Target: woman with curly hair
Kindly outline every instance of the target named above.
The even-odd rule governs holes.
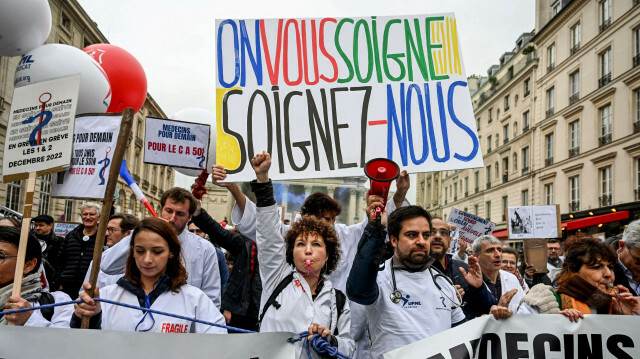
[[[119,279],[117,284],[107,286],[99,292],[99,287],[95,287],[94,296],[118,301],[129,304],[225,325],[224,319],[209,297],[200,289],[187,284],[187,273],[181,259],[181,246],[174,229],[167,221],[157,218],[145,218],[135,228],[130,241],[130,248],[125,270],[125,276]],[[111,304],[104,305],[102,309],[100,303],[93,301],[86,291],[79,296],[85,303],[75,304],[75,312],[71,320],[71,327],[80,327],[80,317],[86,315],[91,317],[90,328],[97,329],[128,331],[180,333],[226,333],[225,329],[152,313],[144,310],[137,310]],[[83,285],[85,290],[90,290],[90,284],[86,281]]]
[[[613,266],[617,258],[611,248],[597,239],[591,238],[581,238],[565,242],[567,252],[562,269],[556,280],[557,288],[542,284],[535,285],[524,298],[517,314],[562,314],[575,321],[587,314],[637,314],[640,309],[640,297],[634,297],[624,286],[613,286],[614,278]]]
[[[282,331],[297,332],[308,331],[310,335],[317,334],[325,338],[344,355],[352,356],[355,349],[355,343],[350,333],[351,317],[348,302],[340,291],[334,288],[328,277],[335,269],[340,259],[339,240],[333,227],[326,221],[307,215],[293,225],[282,238],[279,221],[280,212],[273,195],[273,187],[268,175],[271,159],[267,151],[254,156],[251,161],[258,181],[252,181],[251,185],[257,199],[257,236],[258,258],[263,291],[261,299],[261,332],[271,332]],[[297,342],[297,357],[306,358],[302,342]]]

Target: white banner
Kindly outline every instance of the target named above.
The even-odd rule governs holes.
[[[79,223],[63,222],[55,222],[53,231],[56,236],[64,237],[75,228],[79,225]]]
[[[295,345],[288,343],[287,339],[295,335],[291,333],[228,334],[187,334],[149,333],[96,330],[46,328],[10,326],[0,326],[0,336],[4,345],[0,345],[0,358],[14,359],[23,358],[81,358],[85,352],[91,359],[136,358],[243,359],[294,359]]]
[[[448,223],[454,224],[457,228],[458,236],[458,240],[463,240],[470,244],[478,237],[484,235],[492,233],[495,227],[494,223],[466,212],[453,208],[452,209],[448,218]]]
[[[640,358],[640,330],[638,330],[639,319],[635,316],[607,315],[587,315],[577,323],[572,323],[563,315],[515,315],[508,319],[497,321],[491,316],[481,317],[459,326],[385,354],[385,359],[445,359],[476,358],[480,359],[493,358],[536,358],[545,359],[623,358],[627,359]]]
[[[44,174],[55,168],[62,167],[68,167],[71,154],[74,119],[80,82],[80,74],[72,76],[36,83],[22,87],[15,88],[6,133],[3,162],[3,177],[11,176],[11,180],[27,178],[29,172]]]
[[[216,126],[216,161],[227,169],[228,181],[247,181],[256,178],[249,161],[255,153],[265,150],[271,153],[273,162],[270,176],[273,180],[354,176],[362,176],[365,163],[372,158],[390,158],[411,173],[481,167],[483,163],[470,96],[459,43],[455,15],[445,14],[385,17],[225,20],[216,20],[217,61]]]
[[[210,130],[210,125],[201,124],[172,120],[149,117],[146,117],[145,126],[144,162],[147,163],[203,170],[206,166],[208,153]]]
[[[557,238],[561,237],[560,230],[558,226],[558,214],[556,205],[549,205],[545,206],[518,206],[508,207],[508,219],[507,219],[509,238],[514,239],[545,238]]]
[[[73,147],[71,165],[69,169],[57,174],[53,183],[52,196],[57,197],[97,199],[103,199],[110,168],[120,129],[122,115],[82,115],[76,118],[73,139]]]

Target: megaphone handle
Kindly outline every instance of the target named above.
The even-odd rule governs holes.
[[[381,222],[381,217],[382,211],[381,207],[376,207],[375,213],[376,221]]]

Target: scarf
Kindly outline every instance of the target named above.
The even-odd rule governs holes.
[[[21,291],[21,297],[29,302],[33,302],[38,301],[41,295],[42,291],[42,284],[40,280],[40,271],[23,277]],[[2,305],[4,310],[4,305],[12,294],[13,288],[13,282],[0,289],[0,305]],[[0,319],[0,325],[7,325],[8,323],[3,315]]]
[[[591,314],[590,307],[597,308],[599,314],[611,313],[612,297],[595,286],[592,285],[576,274],[569,274],[569,278],[558,284],[557,292],[561,294],[562,309],[577,309],[584,314]]]
[[[515,276],[516,276],[523,290],[524,291],[526,292],[527,290],[527,286],[526,288],[524,280],[523,278],[521,274],[520,274],[518,270],[515,271]]]
[[[547,262],[556,268],[560,268],[562,265],[562,259],[559,257],[554,260],[553,260],[549,258]]]

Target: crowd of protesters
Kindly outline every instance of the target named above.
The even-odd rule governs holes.
[[[405,199],[410,179],[404,170],[397,179],[397,190],[380,217],[375,212],[387,200],[369,193],[364,221],[350,226],[335,222],[342,210],[338,202],[324,193],[314,193],[304,201],[300,218],[289,225],[282,222],[269,175],[271,156],[264,151],[250,159],[257,178],[250,183],[257,202],[250,201],[237,184],[224,182],[227,174],[221,166],[212,166],[212,183],[228,189],[236,201],[232,214],[233,230],[226,229],[207,213],[189,191],[175,187],[162,195],[160,218],[139,218],[118,212],[109,218],[97,284],[93,289],[89,282],[101,206],[90,202],[80,207],[81,223],[64,237],[55,236],[52,216],[40,215],[32,219],[33,231],[28,236],[20,296],[12,296],[21,225],[15,218],[0,218],[0,312],[81,298],[82,303],[0,316],[0,325],[79,328],[82,316],[89,317],[89,328],[124,331],[182,333],[227,333],[224,325],[260,332],[307,332],[321,336],[346,356],[361,358],[381,358],[384,353],[488,314],[500,320],[516,314],[561,314],[576,322],[586,314],[638,315],[640,309],[640,220],[631,222],[620,236],[603,242],[595,238],[548,239],[548,269],[540,273],[517,252],[491,235],[480,236],[471,244],[460,243],[456,252],[449,250],[455,228],[419,206],[409,204]],[[211,326],[155,314],[143,309],[154,309],[222,325]],[[97,302],[96,296],[142,307],[138,310]],[[297,346],[297,357],[306,357],[301,341]]]

